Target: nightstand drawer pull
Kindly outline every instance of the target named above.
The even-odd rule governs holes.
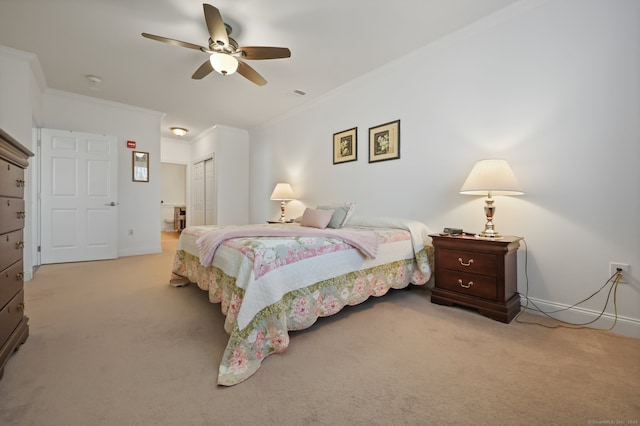
[[[460,264],[461,265],[467,267],[471,266],[474,262],[473,258],[469,259],[469,261],[467,263],[463,262],[462,258],[459,257],[458,260]]]
[[[462,279],[458,279],[458,282],[461,287],[469,289],[467,288],[469,288],[474,284],[473,281],[469,281],[468,284],[464,284]]]

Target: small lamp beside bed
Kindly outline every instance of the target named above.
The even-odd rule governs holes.
[[[281,214],[279,221],[284,224],[285,221],[285,211],[286,201],[295,200],[295,195],[292,188],[290,184],[286,183],[278,183],[275,187],[271,195],[270,200],[280,201]]]
[[[487,196],[484,210],[486,217],[486,221],[484,230],[477,237],[491,239],[501,239],[502,235],[495,230],[493,222],[493,218],[495,211],[492,195],[523,195],[518,182],[512,170],[506,160],[500,159],[488,159],[478,161],[474,166],[460,190],[460,194],[469,195],[478,195]]]

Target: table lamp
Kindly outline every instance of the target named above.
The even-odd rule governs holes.
[[[479,195],[486,196],[484,211],[486,216],[486,221],[484,230],[477,237],[491,239],[499,239],[503,237],[495,230],[493,220],[495,212],[494,200],[491,196],[498,195],[520,195],[525,194],[521,190],[516,178],[512,170],[506,160],[500,159],[488,159],[479,161],[475,164],[460,190],[460,194],[471,195]]]
[[[278,183],[275,187],[269,199],[279,201],[281,202],[280,206],[281,210],[280,222],[285,223],[285,202],[291,200],[296,199],[292,188],[290,184],[286,183]]]

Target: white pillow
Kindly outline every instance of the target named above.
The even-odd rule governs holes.
[[[330,221],[333,215],[334,210],[326,210],[306,208],[303,214],[301,221],[302,226],[312,227],[322,229],[326,228]]]
[[[346,218],[349,212],[349,206],[329,206],[325,205],[323,206],[318,206],[315,208],[322,210],[332,210],[333,214],[331,219],[327,226],[329,228],[340,229],[346,222]]]
[[[337,207],[344,206],[348,207],[348,211],[344,220],[341,226],[346,226],[350,219],[353,215],[358,204],[354,202],[335,202],[330,206]]]

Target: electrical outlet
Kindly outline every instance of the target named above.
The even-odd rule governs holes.
[[[622,275],[621,279],[618,282],[619,284],[628,283],[630,275],[630,265],[624,263],[610,262],[610,276],[613,276],[617,271],[618,269],[622,270],[620,272]]]

